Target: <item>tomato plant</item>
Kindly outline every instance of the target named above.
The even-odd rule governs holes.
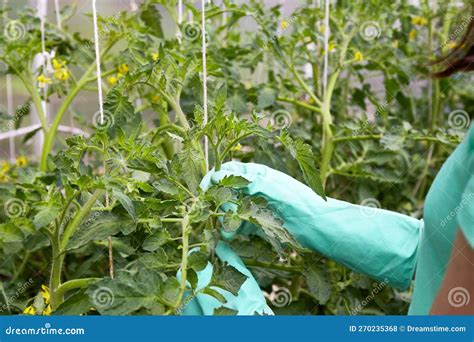
[[[470,120],[466,113],[472,108],[473,85],[467,79],[429,80],[428,53],[443,53],[453,42],[449,35],[463,22],[451,20],[458,9],[448,1],[436,10],[427,5],[416,7],[401,2],[337,1],[330,12],[329,79],[324,83],[324,10],[310,0],[286,17],[279,6],[270,7],[256,0],[240,6],[225,0],[223,6],[211,4],[206,8],[208,53],[209,121],[203,119],[200,23],[189,21],[178,23],[177,0],[147,0],[136,10],[99,18],[103,86],[105,91],[104,116],[84,111],[74,102],[87,91],[98,91],[93,42],[65,25],[76,13],[76,6],[62,8],[63,27],[46,21],[46,50],[55,52],[49,64],[32,71],[31,64],[42,48],[40,23],[32,9],[21,10],[5,23],[0,43],[4,74],[10,74],[26,95],[25,104],[12,113],[2,113],[3,126],[20,127],[34,107],[41,126],[23,139],[23,152],[36,134],[44,136],[40,155],[18,158],[16,166],[4,160],[0,175],[0,221],[2,314],[179,314],[196,287],[197,275],[211,261],[216,271],[204,292],[221,300],[211,286],[219,286],[235,294],[246,277],[233,267],[219,262],[213,251],[221,238],[220,230],[236,230],[244,220],[258,226],[262,234],[237,237],[229,242],[253,273],[277,314],[405,314],[411,292],[402,293],[301,247],[285,230],[283,223],[262,198],[248,197],[240,190],[248,181],[240,177],[228,177],[205,192],[198,187],[207,170],[202,140],[209,139],[210,167],[219,170],[223,163],[233,159],[267,164],[308,184],[315,192],[357,203],[381,206],[419,217],[426,192],[437,169],[461,139],[463,127],[450,114],[463,108],[461,119]],[[76,121],[87,134],[70,136],[64,141],[57,131],[73,108]],[[59,97],[60,106],[48,116],[41,101]],[[286,290],[291,299],[282,306],[278,301],[279,289]],[[232,201],[238,214],[221,211],[222,205]],[[185,11],[198,18],[201,12],[188,2]],[[4,14],[11,16],[13,9],[3,8]],[[114,304],[102,305],[111,295]],[[415,84],[422,94],[413,94]]]

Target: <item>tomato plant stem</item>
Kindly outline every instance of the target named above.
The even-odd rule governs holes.
[[[61,237],[60,234],[60,224],[56,225],[52,240],[52,267],[50,280],[51,305],[54,311],[59,306],[63,300],[61,293],[56,292],[61,283],[61,278],[62,264],[64,259],[64,255],[69,239],[79,226],[83,219],[89,214],[90,210],[95,203],[104,192],[105,191],[100,189],[95,191],[84,205],[78,210],[69,224],[65,229]]]
[[[40,163],[40,168],[43,172],[47,170],[47,159],[52,149],[56,136],[57,131],[63,117],[72,102],[81,89],[89,82],[89,78],[90,74],[92,74],[96,67],[96,63],[92,63],[83,75],[74,88],[70,91],[68,95],[61,104],[58,110],[50,127],[45,134],[45,139],[42,152]],[[101,58],[103,58],[116,42],[118,40],[112,40],[106,47],[103,52]]]
[[[65,282],[58,287],[56,291],[56,294],[61,297],[63,297],[66,292],[74,289],[83,288],[87,287],[87,286],[102,278],[84,278],[80,279],[76,279]]]
[[[190,226],[189,218],[188,214],[182,219],[182,248],[181,271],[181,276],[180,289],[173,309],[177,309],[180,305],[186,289],[187,281],[187,273],[189,246],[189,224]],[[193,210],[194,204],[190,210],[191,211]]]

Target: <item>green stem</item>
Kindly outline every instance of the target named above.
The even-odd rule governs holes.
[[[277,101],[283,102],[290,103],[303,108],[308,109],[314,112],[321,113],[321,108],[316,107],[301,101],[296,100],[284,97],[279,97],[278,96]]]
[[[56,292],[57,296],[64,297],[65,293],[71,290],[80,288],[84,288],[91,284],[92,283],[100,279],[101,278],[84,278],[80,279],[76,279],[68,281],[62,284],[57,288]]]
[[[182,219],[182,248],[181,271],[181,276],[180,289],[175,303],[174,308],[175,309],[179,308],[186,289],[187,283],[187,270],[188,264],[189,242],[189,224],[190,224],[188,214]],[[191,207],[191,212],[193,209]]]
[[[96,190],[82,207],[75,215],[73,219],[65,229],[61,237],[60,236],[60,228],[57,224],[53,237],[51,241],[53,258],[52,263],[52,269],[50,279],[50,283],[51,305],[53,310],[57,308],[62,303],[63,299],[62,294],[58,290],[61,284],[61,276],[62,266],[65,255],[65,251],[70,238],[77,229],[82,221],[90,211],[90,210],[95,203],[104,192],[104,190]]]
[[[321,180],[324,186],[326,181],[330,167],[330,163],[332,156],[334,148],[333,134],[331,126],[332,122],[330,107],[334,88],[340,72],[340,69],[337,69],[330,77],[324,98],[322,109],[323,142],[321,152],[321,167],[320,165]]]
[[[260,262],[252,259],[246,258],[242,258],[242,260],[246,266],[253,267],[257,267],[282,271],[293,273],[301,273],[303,269],[301,267],[297,266],[288,266],[274,263]]]
[[[74,88],[70,91],[68,95],[61,104],[56,114],[49,130],[45,133],[45,137],[40,164],[40,169],[43,171],[47,171],[47,158],[51,152],[58,128],[64,115],[75,97],[79,92],[89,81],[89,77],[93,72],[96,68],[96,64],[92,63],[83,75]],[[101,60],[103,58],[116,42],[116,40],[112,40],[107,46],[104,50],[101,56]]]
[[[104,194],[105,190],[97,189],[89,198],[87,201],[75,215],[71,222],[65,229],[61,237],[60,244],[61,251],[64,251],[66,248],[70,238],[78,228],[80,224],[83,220],[89,213],[91,209],[98,199]]]

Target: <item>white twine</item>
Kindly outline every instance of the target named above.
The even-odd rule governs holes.
[[[181,44],[182,40],[181,23],[182,25],[183,19],[183,2],[184,1],[180,0],[178,2],[178,29],[176,35],[177,38],[179,43]]]
[[[54,2],[55,8],[56,19],[58,28],[60,29],[62,28],[61,17],[59,4],[59,0],[55,0]]]
[[[12,83],[12,79],[10,74],[7,74],[6,77],[7,99],[7,110],[9,114],[9,115],[13,115],[13,94]],[[16,157],[15,151],[16,151],[14,136],[10,136],[9,139],[9,147],[10,161],[14,161]],[[15,129],[12,131],[14,132],[17,130]],[[13,122],[13,125],[15,125],[15,122]]]
[[[329,38],[330,34],[329,29],[329,16],[330,0],[325,0],[325,18],[324,23],[325,27],[324,42],[324,59],[323,80],[323,90],[324,94],[326,94],[328,79],[328,68],[329,46]]]
[[[97,17],[96,0],[92,0],[93,15],[94,37],[95,46],[96,68],[98,91],[99,107],[101,124],[105,123],[104,122],[103,98],[102,89],[102,83],[100,60],[99,36],[98,30]]]
[[[180,0],[178,2],[178,24],[181,24],[183,21],[183,2],[184,1]]]
[[[42,0],[38,2],[37,11],[38,9],[38,15],[40,19],[41,40],[42,54],[42,60],[43,74],[46,74],[47,70],[48,60],[50,59],[50,55],[46,52],[45,31],[45,26],[47,10],[48,0]],[[49,114],[47,101],[47,97],[48,85],[45,83],[43,87],[44,99],[41,103],[47,122],[49,121]]]
[[[206,34],[205,11],[205,0],[201,0],[202,9],[201,14],[202,27],[201,31],[202,41],[202,49],[203,71],[203,110],[204,108],[203,119],[204,125],[206,125],[208,121],[208,109],[207,86],[207,57]],[[209,169],[209,146],[208,137],[204,135],[204,151],[205,157],[206,173]]]
[[[130,6],[132,11],[134,12],[138,10],[138,6],[136,2],[134,1],[136,0],[130,0]]]

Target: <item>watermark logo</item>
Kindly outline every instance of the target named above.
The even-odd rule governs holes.
[[[377,215],[378,211],[372,209],[378,209],[382,208],[380,203],[377,199],[373,198],[366,198],[360,202],[360,212],[365,216],[369,217],[373,217]]]
[[[285,129],[290,127],[292,123],[292,118],[291,114],[287,111],[283,109],[281,109],[272,113],[270,117],[270,122],[272,126],[273,127],[278,130],[280,130]]]
[[[102,131],[102,130],[106,130],[112,126],[113,126],[114,122],[114,118],[112,114],[110,112],[106,111],[101,116],[100,110],[93,115],[93,124],[96,129]]]
[[[288,305],[292,302],[292,295],[289,289],[288,289],[284,287],[275,287],[273,291],[269,296],[269,299],[272,305],[279,308],[284,307]]]
[[[462,287],[455,287],[450,290],[448,294],[448,303],[453,307],[457,308],[468,305],[470,301],[470,294],[466,288]]]
[[[458,109],[453,111],[449,113],[448,118],[448,123],[449,127],[455,130],[462,130],[468,128],[470,123],[470,119],[468,114],[466,111]]]
[[[7,217],[12,218],[17,218],[24,215],[25,214],[27,210],[27,206],[25,202],[17,198],[13,198],[8,200],[7,200],[4,205],[4,211]]]
[[[115,298],[113,293],[111,289],[107,287],[99,287],[93,292],[92,297],[92,301],[94,305],[98,308],[106,308],[111,306],[114,302]]]
[[[363,23],[360,27],[359,32],[362,38],[367,41],[372,41],[377,39],[380,37],[381,31],[380,27],[378,23],[374,21],[368,21]]]
[[[362,301],[362,302],[358,303],[355,308],[351,310],[350,314],[352,315],[356,315],[366,306],[371,302],[374,300],[376,294],[380,293],[383,289],[388,283],[388,279],[385,278],[383,282],[377,283],[373,283],[373,288],[370,293],[370,294],[365,297]]]
[[[192,42],[200,38],[201,36],[201,29],[200,25],[196,22],[192,21],[190,21],[183,24],[182,29],[183,35],[185,39]]]
[[[4,34],[6,39],[10,41],[15,41],[21,39],[25,36],[26,31],[25,27],[20,21],[16,20],[11,20],[6,23],[4,29]]]

